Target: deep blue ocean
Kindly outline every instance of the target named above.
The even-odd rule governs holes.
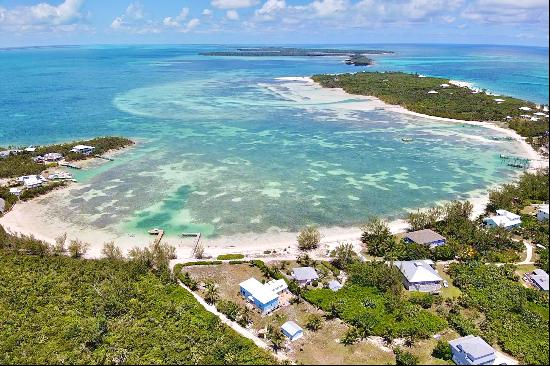
[[[372,214],[396,218],[409,209],[428,206],[434,202],[462,198],[508,180],[517,173],[499,161],[498,155],[517,151],[513,143],[497,144],[489,138],[496,133],[482,128],[430,121],[382,111],[356,112],[316,105],[316,100],[300,104],[284,96],[285,90],[275,78],[359,71],[363,69],[344,64],[340,58],[259,58],[198,56],[198,52],[230,48],[223,46],[168,45],[134,46],[81,46],[9,49],[0,50],[0,146],[50,143],[106,135],[126,136],[138,140],[138,147],[101,167],[74,173],[81,184],[64,199],[52,201],[50,212],[62,219],[103,229],[139,232],[158,225],[173,233],[196,230],[209,234],[224,234],[296,230],[303,225],[342,226],[356,225]],[[391,50],[396,54],[375,56],[376,64],[366,71],[404,71],[465,81],[499,94],[508,95],[548,104],[548,48],[500,46],[420,45],[345,45],[341,48],[373,48]],[[414,137],[414,144],[402,144],[403,135]],[[329,44],[307,47],[336,47]]]

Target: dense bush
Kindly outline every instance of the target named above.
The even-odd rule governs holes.
[[[432,352],[432,356],[443,360],[447,360],[447,361],[452,359],[452,351],[450,346],[448,342],[447,341],[439,340],[436,345]]]
[[[239,364],[261,364],[275,362],[268,354],[224,325],[214,316],[203,309],[189,293],[174,283],[162,281],[148,270],[133,261],[91,260],[77,260],[62,256],[50,257],[23,256],[2,252],[0,256],[0,277],[2,281],[0,292],[0,360],[4,364]]]
[[[224,254],[222,255],[218,255],[216,259],[219,260],[236,260],[243,259],[245,255],[241,254]]]
[[[453,283],[463,291],[461,304],[466,307],[476,309],[484,314],[484,320],[479,326],[483,331],[484,338],[489,342],[497,342],[502,349],[528,364],[548,364],[549,360],[548,322],[549,318],[548,294],[540,291],[523,287],[518,281],[514,266],[508,265],[499,267],[478,262],[451,264],[450,273],[453,278]],[[470,328],[465,330],[470,333]]]
[[[311,250],[317,248],[320,242],[321,238],[321,234],[316,226],[307,226],[301,230],[297,238],[298,245],[299,249],[304,250]]]

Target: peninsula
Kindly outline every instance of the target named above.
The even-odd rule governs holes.
[[[269,47],[260,47],[258,48],[238,48],[233,51],[223,51],[203,52],[198,54],[205,56],[221,56],[274,57],[325,57],[329,56],[334,57],[346,57],[345,63],[349,65],[362,66],[368,66],[373,64],[373,60],[366,55],[382,55],[393,54],[393,51],[379,50],[373,50],[367,49],[363,50],[329,49],[303,48]]]

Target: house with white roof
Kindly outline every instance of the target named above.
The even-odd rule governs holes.
[[[535,269],[534,271],[526,275],[530,280],[534,286],[535,287],[542,291],[544,291],[548,292],[549,290],[549,277],[548,273],[541,269]]]
[[[430,260],[416,260],[412,261],[398,261],[393,263],[400,271],[402,275],[402,280],[405,287],[408,291],[433,292],[441,291],[443,280],[432,266],[434,263]]]
[[[547,204],[541,204],[543,205],[539,205],[536,216],[539,221],[549,220],[549,205]]]
[[[332,290],[334,292],[336,292],[342,288],[343,286],[341,283],[336,280],[331,280],[328,284],[328,288]]]
[[[286,321],[281,327],[281,329],[284,335],[288,337],[291,341],[294,341],[302,337],[303,337],[303,329],[299,326],[293,321]]]
[[[496,215],[484,218],[483,221],[486,226],[491,228],[498,227],[503,227],[507,229],[510,229],[521,226],[521,217],[518,215],[510,212],[506,210],[496,210]]]
[[[47,162],[56,162],[62,159],[63,159],[63,155],[59,153],[48,153],[43,155],[43,160]]]
[[[19,188],[15,187],[9,189],[10,194],[12,194],[16,196],[20,196],[22,192],[23,191]]]
[[[452,353],[452,360],[458,365],[490,365],[494,364],[497,357],[495,349],[485,342],[482,338],[473,335],[469,335],[464,337],[453,340],[449,342]]]
[[[33,175],[35,176],[28,176],[24,179],[23,180],[24,187],[28,189],[38,188],[41,187],[44,182],[44,180],[42,177]]]
[[[3,150],[5,151],[0,151],[0,158],[4,159],[5,158],[9,157],[11,155],[11,151],[7,150]]]
[[[31,146],[28,147],[23,150],[26,152],[31,152],[31,153],[36,151],[36,147],[31,145]]]
[[[292,276],[301,286],[307,285],[313,282],[314,281],[319,279],[319,277],[316,271],[313,267],[300,267],[296,268],[293,268],[292,272]]]
[[[275,310],[279,305],[279,294],[287,290],[288,286],[284,280],[273,280],[263,284],[254,278],[250,278],[240,284],[240,291],[241,295],[259,309],[263,315]]]
[[[82,154],[84,155],[88,155],[92,154],[95,149],[95,147],[86,145],[76,145],[69,151],[76,153]]]
[[[533,110],[529,107],[525,106],[521,107],[520,106],[519,110],[525,111],[529,111]]]
[[[438,92],[434,90],[430,90],[429,92],[428,90],[428,94],[438,94]]]

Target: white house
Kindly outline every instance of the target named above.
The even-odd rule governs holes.
[[[519,110],[525,111],[529,111],[533,110],[529,107],[525,106],[521,107],[520,106]]]
[[[41,187],[44,182],[43,178],[39,176],[27,176],[24,180],[23,178],[23,183],[25,188],[30,189]]]
[[[434,261],[428,260],[416,260],[414,261],[398,261],[393,264],[401,271],[403,278],[403,283],[406,289],[410,291],[431,292],[436,292],[441,290],[443,280],[432,266]]]
[[[263,284],[254,278],[250,278],[240,284],[240,291],[241,295],[255,306],[264,314],[271,312],[279,306],[279,294],[287,290],[288,286],[284,280],[273,280]]]
[[[547,204],[542,204],[544,205],[540,205],[537,211],[537,213],[536,215],[538,220],[540,221],[549,220],[549,205]]]
[[[292,341],[294,341],[302,337],[303,337],[303,329],[294,322],[292,321],[286,321],[281,327],[282,332]]]
[[[494,364],[497,357],[494,349],[481,338],[473,335],[469,335],[449,342],[452,352],[452,360],[458,365],[490,365]]]
[[[438,94],[438,92],[434,90],[430,90],[429,92],[428,90],[428,94]]]
[[[10,188],[9,190],[10,194],[12,194],[16,196],[20,196],[22,192],[23,191],[19,188],[15,187],[14,188]]]
[[[26,152],[31,152],[31,153],[36,151],[36,147],[31,145],[31,146],[28,147],[23,150]]]
[[[88,155],[92,154],[95,149],[96,148],[91,146],[85,145],[76,145],[69,151],[76,153],[82,154],[84,155]]]
[[[483,221],[487,227],[503,227],[507,229],[511,229],[517,227],[521,225],[521,216],[517,215],[506,210],[496,210],[496,215],[484,218]]]
[[[61,160],[63,157],[63,155],[59,153],[48,153],[43,155],[43,160],[49,162],[55,162]]]
[[[341,283],[335,280],[331,280],[328,284],[328,288],[332,290],[334,292],[336,292],[342,288],[343,286]]]
[[[540,269],[535,269],[534,271],[526,275],[531,281],[534,286],[539,289],[539,290],[548,292],[549,290],[549,275],[544,270]]]

